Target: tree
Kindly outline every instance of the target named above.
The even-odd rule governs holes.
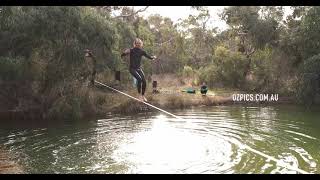
[[[301,44],[303,48],[302,51],[302,57],[305,59],[318,54],[320,53],[320,36],[319,32],[320,28],[320,7],[313,7],[308,10],[306,14],[302,19],[301,28],[301,32],[300,36],[304,37],[303,38]]]
[[[212,29],[207,26],[208,21],[211,17],[209,11],[207,7],[193,7],[196,11],[195,15],[190,14],[188,18],[179,23],[179,26],[182,31],[182,36],[185,37],[185,51],[189,53],[188,57],[187,64],[191,65],[196,68],[199,68],[207,63],[211,61],[212,57],[211,53],[214,46],[215,42],[214,36],[216,32],[216,29]]]
[[[300,76],[299,81],[297,85],[297,97],[299,102],[309,106],[313,104],[318,101],[317,96],[319,95],[320,91],[320,55],[316,55],[306,60],[302,66],[300,68]]]
[[[52,112],[50,109],[57,103],[63,106],[67,109],[74,103],[80,105],[89,101],[85,96],[80,101],[78,89],[80,85],[83,62],[84,49],[89,48],[94,52],[99,67],[111,67],[114,65],[112,57],[112,48],[115,42],[115,35],[116,31],[110,22],[112,20],[98,13],[96,9],[88,7],[21,7],[7,7],[2,9],[6,12],[0,15],[1,20],[0,35],[0,47],[1,60],[10,72],[22,72],[22,78],[18,81],[14,80],[14,77],[3,82],[7,88],[11,88],[11,93],[19,94],[17,104],[28,107],[28,104],[20,103],[20,99],[28,99],[30,96],[30,101],[42,107],[44,112]],[[3,68],[0,73],[8,74]],[[19,81],[19,88],[14,88]],[[73,114],[75,118],[78,113]]]
[[[222,14],[221,13],[221,18],[231,27],[233,36],[238,39],[239,46],[238,50],[246,56],[248,60],[247,67],[242,76],[246,77],[250,71],[251,67],[251,57],[254,52],[258,49],[263,49],[266,45],[273,46],[277,47],[277,41],[279,38],[279,21],[282,19],[283,11],[281,7],[261,7],[244,6],[240,7],[232,7],[226,8]]]

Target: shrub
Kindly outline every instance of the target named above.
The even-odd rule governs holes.
[[[320,76],[320,54],[318,54],[306,60],[302,66],[300,68],[300,76],[299,80],[297,84],[297,89],[296,93],[298,101],[299,102],[306,105],[311,105],[318,101],[317,100],[316,98],[319,94]]]

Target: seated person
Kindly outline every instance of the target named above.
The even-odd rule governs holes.
[[[206,95],[207,91],[208,91],[208,87],[207,87],[205,82],[204,82],[201,87],[200,91],[202,95]]]
[[[152,84],[153,90],[153,94],[159,93],[159,90],[157,90],[157,81],[153,81]]]

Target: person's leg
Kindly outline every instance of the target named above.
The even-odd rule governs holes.
[[[143,101],[147,101],[147,100],[144,95],[145,94],[146,86],[146,81],[145,76],[142,70],[143,69],[138,69],[137,71],[142,79],[142,97]]]
[[[142,96],[144,96],[146,88],[146,81],[145,76],[142,70],[143,69],[138,69],[137,72],[140,76],[142,81],[141,80],[142,86]]]
[[[90,80],[90,85],[93,86],[94,84],[96,72],[95,69],[92,69]]]
[[[139,74],[136,69],[130,69],[130,74],[131,72],[132,76],[134,76],[137,81],[137,89],[139,94],[141,94],[141,87],[142,79],[140,75]]]

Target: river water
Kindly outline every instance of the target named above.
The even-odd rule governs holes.
[[[0,146],[11,154],[13,159],[21,165],[26,173],[198,173],[238,173],[245,174],[249,173],[260,174],[288,173],[293,174],[306,172],[320,174],[320,112],[318,108],[308,110],[297,106],[279,105],[277,106],[224,106],[206,107],[169,111],[183,118],[178,119],[159,112],[147,112],[134,115],[107,115],[105,119],[58,123],[54,125],[45,125],[19,126],[15,127],[3,126],[0,130]]]

